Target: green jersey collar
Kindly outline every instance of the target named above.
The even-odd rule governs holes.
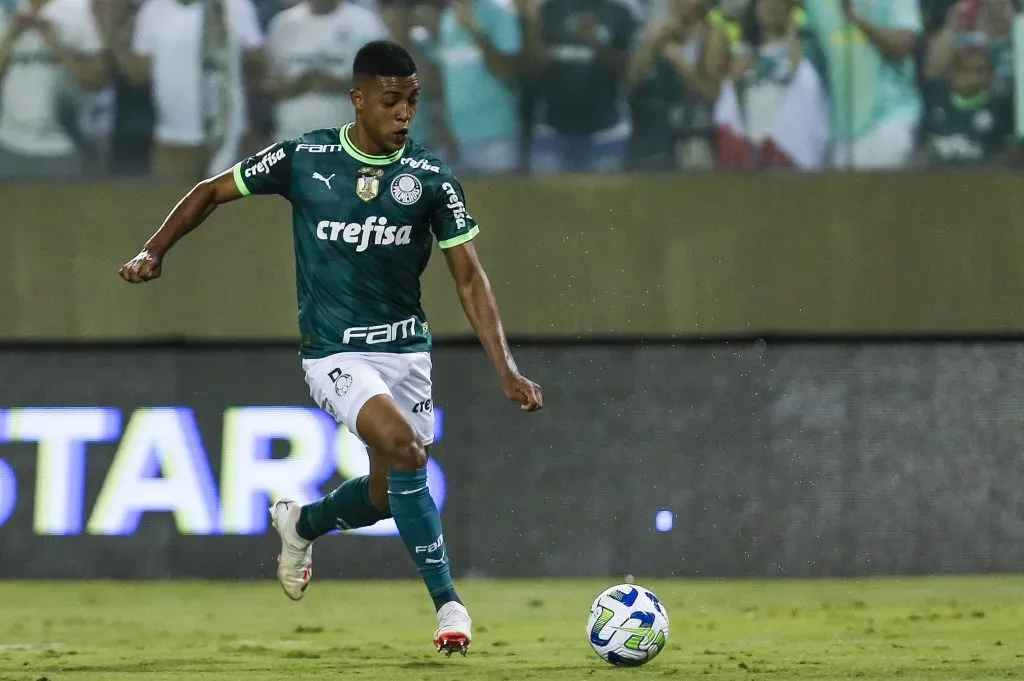
[[[964,111],[976,110],[985,106],[989,103],[991,96],[988,90],[970,98],[964,98],[954,93],[951,97],[952,104],[956,109]]]
[[[398,161],[403,157],[405,150],[405,145],[401,148],[389,155],[385,156],[375,156],[366,154],[359,150],[349,139],[349,131],[355,123],[349,123],[341,128],[340,135],[340,142],[345,151],[353,158],[362,163],[373,166],[382,166],[389,165]]]

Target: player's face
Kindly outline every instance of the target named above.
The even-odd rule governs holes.
[[[954,65],[952,76],[952,83],[954,91],[961,97],[970,98],[985,92],[990,88],[993,77],[992,63],[987,51],[980,49],[970,51],[960,55]]]
[[[389,77],[378,77],[357,90],[354,100],[355,107],[364,128],[375,143],[386,153],[391,153],[404,146],[408,138],[410,126],[416,114],[420,92],[419,76],[415,75],[403,78]]]

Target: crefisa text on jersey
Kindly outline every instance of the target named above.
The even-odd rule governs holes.
[[[402,158],[400,162],[403,165],[413,169],[420,169],[440,174],[441,170],[439,166],[431,165],[428,161],[421,159]]]
[[[389,225],[386,217],[371,216],[367,218],[363,224],[324,220],[317,223],[316,236],[321,240],[337,241],[340,237],[345,243],[356,244],[356,252],[365,252],[371,244],[371,234],[373,245],[407,245],[411,243],[412,226],[408,225],[402,226]]]
[[[442,189],[447,193],[449,200],[447,207],[451,209],[458,228],[463,230],[466,226],[466,220],[471,218],[466,209],[465,204],[452,184],[448,182],[442,183]]]
[[[282,147],[267,153],[254,165],[244,170],[244,177],[254,177],[256,174],[269,172],[270,168],[275,165],[280,161],[285,158],[285,151]]]

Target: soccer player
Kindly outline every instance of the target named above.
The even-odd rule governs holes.
[[[431,340],[420,299],[420,280],[436,237],[444,254],[466,314],[497,371],[505,394],[529,413],[542,408],[541,387],[519,374],[506,341],[490,285],[472,244],[479,228],[467,209],[461,185],[445,165],[408,136],[420,91],[416,65],[407,51],[395,43],[381,40],[368,43],[358,51],[353,64],[355,121],[341,128],[317,130],[290,141],[280,141],[221,174],[199,183],[178,203],[139,254],[120,269],[120,276],[134,284],[159,277],[166,252],[222,204],[253,194],[278,194],[292,202],[302,364],[311,395],[316,403],[365,442],[372,458],[370,475],[348,480],[318,501],[304,506],[288,499],[277,500],[269,511],[282,543],[277,575],[288,597],[302,599],[311,575],[312,541],[332,530],[366,527],[391,516],[433,600],[439,623],[433,639],[438,651],[466,653],[471,640],[471,619],[453,584],[439,514],[426,488],[426,463],[434,427],[431,397]]]

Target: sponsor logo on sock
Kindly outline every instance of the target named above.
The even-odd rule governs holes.
[[[442,548],[444,543],[442,534],[431,544],[424,546],[415,546],[415,554],[424,553],[432,553]]]
[[[424,557],[425,564],[430,565],[444,565],[446,562],[446,553],[444,545],[443,533],[432,543],[427,546],[415,546],[415,554],[419,554],[423,553],[430,554],[440,551],[440,558],[436,558]]]

